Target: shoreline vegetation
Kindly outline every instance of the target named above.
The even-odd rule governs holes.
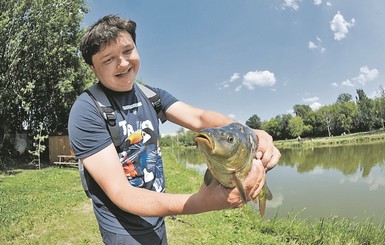
[[[385,142],[385,130],[376,130],[378,131],[365,132],[346,134],[338,136],[325,137],[313,138],[301,138],[286,140],[278,140],[274,141],[275,146],[280,149],[284,149],[293,148],[293,149],[300,148],[306,148],[329,147],[345,145],[367,144],[379,142]]]
[[[77,168],[71,167],[58,168],[50,166],[41,170],[16,169],[0,173],[0,234],[0,244],[102,244],[96,221],[93,214],[91,203],[82,189]],[[365,220],[350,219],[342,217],[327,217],[315,220],[301,217],[301,213],[293,214],[288,213],[284,218],[275,217],[270,219],[261,218],[258,213],[248,204],[239,209],[217,211],[194,215],[167,216],[166,220],[169,244],[338,244],[384,244],[385,238],[385,223],[379,224],[373,223],[370,217]],[[162,151],[165,169],[167,192],[174,193],[191,193],[196,191],[203,182],[203,177],[193,170],[188,169],[177,161],[172,148],[164,147]]]

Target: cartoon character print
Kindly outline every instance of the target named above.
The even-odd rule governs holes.
[[[156,191],[163,191],[163,168],[158,167],[162,165],[161,159],[159,156],[158,142],[155,133],[149,128],[144,128],[136,131],[127,137],[124,143],[123,151],[119,155],[124,172],[132,186],[155,190]]]

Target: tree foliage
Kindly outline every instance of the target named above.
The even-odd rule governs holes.
[[[246,122],[246,125],[253,129],[259,129],[261,126],[261,121],[259,117],[255,114],[249,118]]]
[[[92,76],[85,64],[81,60],[78,49],[79,38],[82,32],[80,24],[86,11],[85,6],[85,0],[10,0],[1,2],[0,13],[0,86],[4,89],[0,90],[0,112],[2,120],[0,124],[0,150],[3,154],[8,151],[12,155],[10,148],[5,142],[12,144],[12,140],[17,132],[27,131],[30,136],[37,133],[40,123],[42,123],[45,134],[59,134],[66,133],[68,116],[70,108],[79,93],[84,90],[86,84],[91,82]]]
[[[261,128],[273,136],[274,139],[281,139],[294,138],[299,136],[312,137],[340,135],[341,134],[366,131],[385,128],[385,89],[380,86],[377,97],[373,98],[369,98],[362,89],[357,89],[356,101],[353,101],[352,95],[345,93],[340,94],[337,98],[336,103],[323,106],[317,110],[312,110],[310,106],[306,105],[295,105],[293,109],[295,117],[291,114],[286,114],[275,117],[267,121],[262,122]]]

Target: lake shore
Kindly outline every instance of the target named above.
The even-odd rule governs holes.
[[[278,140],[274,141],[275,146],[280,149],[295,148],[307,148],[326,147],[330,147],[344,145],[368,144],[372,143],[381,142],[385,142],[385,130],[379,130],[377,131],[348,134],[337,136],[326,137],[312,138],[307,138],[284,140]]]

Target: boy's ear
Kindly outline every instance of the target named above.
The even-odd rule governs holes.
[[[90,65],[91,70],[95,73],[95,69],[94,65]]]

